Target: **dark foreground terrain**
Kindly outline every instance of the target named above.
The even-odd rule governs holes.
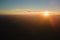
[[[40,16],[42,15],[34,15],[36,16],[32,15],[0,15],[0,40],[3,40],[1,39],[6,40],[41,40],[39,39],[44,40],[54,40],[52,39],[57,40],[60,38],[60,15],[52,15],[49,17],[45,17],[47,18]]]

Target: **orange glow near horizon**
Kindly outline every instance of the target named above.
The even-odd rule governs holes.
[[[48,16],[49,14],[48,10],[47,12],[46,10],[44,13],[44,16]]]

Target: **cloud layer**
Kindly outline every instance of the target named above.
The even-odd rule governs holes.
[[[15,10],[0,10],[0,15],[3,14],[7,14],[11,15],[9,14],[14,15],[21,15],[24,14],[22,15],[27,14],[40,14],[44,12],[42,11],[33,11],[28,9],[26,10],[17,9]],[[57,12],[50,12],[53,14],[60,14]]]
[[[36,11],[28,10],[23,10],[18,9],[14,10],[0,10],[0,14],[36,14],[41,12],[37,11],[39,12]]]

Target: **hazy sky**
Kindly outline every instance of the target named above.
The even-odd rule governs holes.
[[[25,9],[38,10],[60,10],[60,0],[0,0],[0,10],[7,10],[20,9]]]

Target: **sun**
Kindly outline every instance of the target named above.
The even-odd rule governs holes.
[[[48,16],[49,14],[48,10],[47,12],[46,10],[44,13],[45,16]]]

